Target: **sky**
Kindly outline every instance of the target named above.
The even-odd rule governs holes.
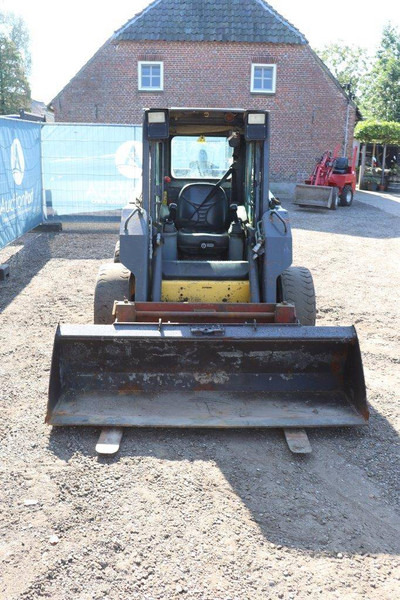
[[[52,0],[42,0],[38,3],[31,0],[0,0],[0,10],[12,11],[23,17],[31,35],[32,72],[29,78],[32,92],[32,98],[46,103],[50,102],[114,32],[150,3],[148,0],[116,0],[112,2],[87,0],[68,0],[64,3],[59,3]],[[400,0],[386,0],[381,3],[370,0],[336,0],[327,3],[322,0],[270,0],[270,5],[305,35],[312,47],[316,49],[328,44],[340,41],[348,45],[364,46],[373,55],[380,40],[383,27],[389,21],[400,28]]]

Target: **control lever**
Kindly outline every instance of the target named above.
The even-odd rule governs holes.
[[[173,202],[169,204],[169,221],[175,222],[176,218],[177,210],[177,204]]]
[[[238,205],[234,203],[233,203],[229,205],[230,213],[230,218],[231,222],[238,223],[239,223],[239,219],[237,213]]]
[[[281,203],[278,197],[272,196],[269,201],[269,208],[272,209],[276,208],[277,206],[281,206]]]

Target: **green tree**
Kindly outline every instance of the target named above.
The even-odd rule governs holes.
[[[350,84],[351,91],[359,101],[362,93],[362,80],[368,72],[370,68],[370,58],[366,49],[358,46],[350,46],[339,42],[327,45],[317,51],[319,56],[339,82],[346,90]]]
[[[400,145],[400,122],[394,122],[371,120],[364,121],[360,121],[356,126],[354,134],[356,139],[363,143],[373,143],[395,145]]]
[[[387,121],[391,121],[400,122],[400,31],[389,23],[384,28],[380,45],[374,63],[370,72],[364,81],[363,98],[363,106],[365,114],[370,117]]]
[[[0,35],[0,114],[4,115],[17,112],[21,109],[29,109],[30,105],[30,91],[29,84],[24,71],[21,56],[17,50],[14,43],[5,37]]]
[[[18,112],[22,108],[30,110],[31,98],[31,93],[27,77],[30,71],[31,64],[30,45],[30,39],[28,30],[23,19],[13,13],[7,12],[0,12],[0,114],[5,115]]]
[[[8,13],[0,12],[0,114],[6,114],[15,113],[22,109],[30,109],[31,100],[30,93],[30,87],[28,82],[27,75],[29,73],[31,61],[29,49],[29,34],[22,18],[16,16],[12,13]]]
[[[11,41],[13,41],[20,54],[23,61],[24,68],[26,75],[30,75],[31,69],[30,37],[30,35],[24,20],[21,16],[20,16],[10,12],[6,13],[0,13],[0,22],[3,26],[9,32],[8,36]]]

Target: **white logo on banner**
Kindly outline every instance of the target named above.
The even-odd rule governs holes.
[[[139,179],[142,175],[142,146],[141,142],[133,141],[126,141],[117,150],[115,156],[115,164],[120,174],[130,179]]]
[[[15,138],[11,146],[11,168],[13,177],[16,185],[21,185],[24,175],[25,167],[25,163],[24,156],[21,144],[19,140]]]

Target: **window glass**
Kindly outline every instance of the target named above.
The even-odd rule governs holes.
[[[247,213],[249,220],[250,224],[253,224],[254,218],[254,207],[255,201],[254,186],[255,176],[254,159],[255,161],[254,152],[254,142],[250,142],[247,147],[246,164],[245,196],[245,202]]]
[[[171,148],[171,177],[178,178],[211,179],[220,179],[229,168],[232,162],[232,149],[225,137],[183,136],[177,136],[172,139]]]
[[[152,65],[150,68],[150,86],[153,87],[160,87],[160,65]]]
[[[268,92],[275,92],[275,65],[252,65],[252,84],[251,91]]]
[[[140,63],[139,66],[140,72],[139,77],[140,81],[139,85],[139,89],[151,89],[162,90],[162,67],[161,63]]]
[[[254,72],[254,87],[257,89],[268,89],[268,90],[272,89],[272,67],[255,67]]]
[[[152,166],[154,175],[155,176],[151,178],[154,183],[154,190],[152,190],[152,195],[154,195],[155,203],[155,213],[157,218],[159,218],[161,203],[161,197],[162,161],[162,143],[156,143],[154,150],[154,162]]]

